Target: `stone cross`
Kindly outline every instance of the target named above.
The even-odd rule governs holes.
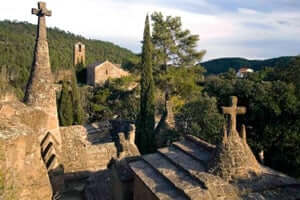
[[[231,97],[232,105],[231,107],[222,107],[223,113],[225,114],[229,114],[231,118],[230,125],[230,132],[232,131],[236,131],[236,115],[243,114],[247,113],[246,112],[246,107],[239,107],[237,106],[238,100],[239,99],[235,96],[233,96]]]
[[[38,39],[47,40],[46,29],[46,23],[45,16],[51,16],[52,14],[52,12],[46,8],[46,3],[44,2],[38,2],[38,9],[34,8],[32,10],[32,14],[37,15],[39,17],[38,24]]]
[[[34,8],[32,10],[32,14],[34,14],[41,17],[42,16],[51,16],[52,14],[52,12],[46,8],[46,3],[44,2],[38,2],[38,9]]]

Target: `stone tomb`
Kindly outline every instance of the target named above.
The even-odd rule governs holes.
[[[244,125],[242,129],[242,138],[236,130],[236,115],[245,113],[246,109],[242,107],[237,107],[237,98],[232,96],[232,107],[223,107],[223,113],[231,115],[231,119],[229,131],[224,130],[223,142],[215,146],[207,143],[198,138],[191,136],[187,136],[181,141],[175,142],[169,147],[159,149],[157,153],[142,156],[141,158],[129,163],[131,169],[134,174],[134,189],[133,200],[181,199],[186,200],[190,199],[195,200],[236,200],[240,199],[253,200],[280,200],[285,199],[296,200],[300,198],[300,182],[290,177],[259,164],[256,159],[246,141],[246,130]]]

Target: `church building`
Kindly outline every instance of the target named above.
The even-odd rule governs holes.
[[[129,74],[130,73],[126,71],[121,68],[119,64],[114,64],[109,61],[106,61],[102,63],[95,63],[87,67],[87,84],[95,86],[97,85],[101,85],[105,83],[105,81],[109,79],[120,78],[124,76],[128,76]]]

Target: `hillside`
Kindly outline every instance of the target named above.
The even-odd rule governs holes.
[[[253,69],[256,71],[264,68],[265,67],[286,67],[289,63],[289,61],[294,57],[290,57],[286,56],[287,57],[281,57],[264,60],[250,60],[242,58],[223,58],[211,60],[212,61],[202,62],[201,65],[207,70],[207,74],[217,74],[222,73],[228,71],[229,68],[232,68],[236,70],[240,69],[242,67],[248,67]]]
[[[26,22],[22,22],[0,21],[0,70],[1,74],[9,78],[9,82],[21,92],[24,88],[29,76],[32,62],[36,33],[36,25],[30,24]],[[131,66],[131,64],[137,62],[137,56],[130,51],[108,42],[96,40],[87,39],[81,36],[75,35],[71,33],[60,30],[57,28],[48,28],[48,39],[52,70],[55,71],[62,68],[68,68],[72,67],[73,59],[73,45],[79,41],[83,42],[86,46],[86,65],[99,61],[104,61],[107,59],[115,63],[121,63],[125,66]]]

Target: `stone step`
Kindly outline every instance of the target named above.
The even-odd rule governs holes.
[[[205,172],[206,170],[205,166],[199,161],[194,158],[190,155],[184,152],[178,148],[171,146],[171,147],[159,149],[158,152],[162,155],[164,156],[171,162],[175,165],[182,168],[184,170],[185,170],[190,173],[191,172]]]
[[[188,199],[182,192],[177,190],[168,180],[159,173],[145,161],[143,160],[139,160],[129,163],[129,164],[131,168],[134,172],[146,185],[156,197],[160,200],[188,200]]]
[[[210,152],[215,150],[216,149],[216,145],[211,145],[213,144],[208,143],[205,141],[199,138],[192,135],[187,135],[186,134],[185,139],[194,143],[200,146],[201,146],[201,148],[206,150]]]
[[[206,150],[199,145],[195,143],[185,139],[185,140],[178,142],[173,143],[173,146],[183,151],[191,156],[196,159],[202,162],[202,165],[203,163],[205,167],[207,163],[211,158],[212,157],[212,153]]]
[[[150,165],[154,168],[167,179],[179,190],[183,192],[189,199],[194,200],[209,199],[205,196],[209,195],[207,191],[203,187],[196,178],[193,177],[188,173],[180,168],[176,166],[162,155],[158,153],[154,153],[156,154],[151,154],[143,156],[143,159]]]
[[[221,178],[214,176],[203,171],[204,168],[200,161],[196,160],[191,156],[183,152],[179,149],[171,146],[172,147],[160,149],[157,151],[162,155],[169,159],[175,165],[180,168],[191,176],[198,180],[199,183],[202,187],[202,192],[201,197],[206,200],[224,200],[225,193],[232,194],[232,199],[236,199],[234,195],[235,193],[232,187],[230,187],[228,183],[224,182]],[[207,189],[209,185],[209,190]]]

